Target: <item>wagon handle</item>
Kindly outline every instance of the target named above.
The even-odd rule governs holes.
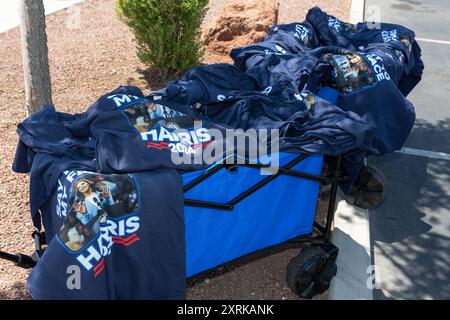
[[[23,254],[20,253],[16,254],[11,254],[6,252],[0,251],[0,258],[9,261],[13,262],[18,266],[27,269],[33,268],[36,264],[36,261],[30,256]]]

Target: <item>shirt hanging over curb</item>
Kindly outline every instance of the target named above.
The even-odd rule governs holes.
[[[33,299],[185,299],[185,246],[183,210],[183,192],[179,173],[173,169],[156,169],[145,172],[107,175],[96,172],[95,139],[90,136],[83,137],[74,135],[66,126],[73,121],[80,121],[80,115],[69,115],[56,112],[53,106],[48,106],[20,124],[18,128],[20,139],[13,167],[16,172],[30,172],[30,206],[34,224],[39,230],[42,222],[46,232],[48,247],[29,277],[28,286]],[[76,273],[77,278],[69,278]]]

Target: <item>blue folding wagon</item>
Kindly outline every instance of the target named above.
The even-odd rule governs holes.
[[[188,280],[197,278],[220,266],[234,261],[239,258],[289,241],[297,243],[309,241],[310,245],[306,247],[287,265],[287,282],[290,288],[304,298],[309,298],[326,290],[337,270],[336,263],[338,249],[329,241],[339,183],[344,179],[340,171],[342,156],[330,157],[324,162],[324,155],[281,152],[270,156],[279,156],[279,168],[275,174],[264,175],[260,172],[268,169],[263,166],[264,161],[242,164],[228,164],[226,159],[205,169],[182,174],[185,198],[186,270]],[[32,257],[25,255],[0,252],[0,258],[16,262],[21,267],[32,268],[44,250],[45,239],[39,232],[35,232],[36,254]],[[315,221],[315,215],[320,186],[327,184],[331,185],[327,214],[324,224]],[[337,91],[327,88],[319,91],[319,96],[336,104]]]
[[[225,160],[206,169],[183,174],[185,198],[186,254],[187,278],[194,278],[225,264],[252,253],[288,242],[310,242],[314,245],[304,248],[299,255],[292,259],[287,268],[287,284],[303,298],[309,298],[326,290],[337,270],[336,261],[338,250],[329,240],[336,200],[338,185],[342,178],[340,168],[341,156],[335,157],[334,170],[323,175],[324,156],[316,154],[304,154],[281,152],[279,156],[279,171],[273,175],[261,175],[259,170],[264,170],[263,166],[255,164],[229,165]],[[331,184],[331,192],[325,224],[321,225],[315,221],[316,206],[321,184]],[[326,89],[318,93],[322,98],[336,102],[338,92]]]

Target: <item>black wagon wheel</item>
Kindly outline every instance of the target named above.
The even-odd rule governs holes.
[[[372,166],[365,166],[361,171],[352,187],[349,195],[346,200],[351,204],[366,209],[373,209],[379,207],[384,200],[387,192],[387,180],[380,170]]]
[[[302,250],[296,257],[291,259],[287,267],[287,284],[296,294],[305,299],[310,299],[315,295],[323,293],[329,288],[331,280],[335,276],[337,271],[336,260],[338,249],[331,244],[332,250],[326,250],[324,247],[316,245],[312,245]]]

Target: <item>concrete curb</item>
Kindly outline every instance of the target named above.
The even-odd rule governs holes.
[[[331,300],[347,300],[362,299],[373,300],[373,295],[372,291],[367,284],[370,280],[371,272],[370,267],[372,263],[370,243],[370,228],[368,210],[361,209],[350,205],[344,200],[340,200],[335,213],[334,226],[332,237],[332,241],[340,250],[337,261],[338,272],[331,284],[328,298]],[[365,0],[352,0],[350,12],[350,17],[349,22],[353,24],[364,21],[364,14]]]
[[[2,1],[1,7],[0,22],[0,33],[8,31],[13,28],[18,27],[20,23],[19,6],[19,0],[9,0],[7,1]],[[45,14],[48,15],[61,10],[72,6],[79,3],[83,2],[85,0],[44,0]]]
[[[332,242],[340,249],[337,261],[338,271],[330,286],[329,297],[330,300],[347,300],[362,299],[373,300],[372,291],[366,283],[370,280],[371,272],[370,267],[372,263],[370,245],[370,230],[368,210],[357,208],[350,205],[344,200],[340,200],[335,213],[334,226],[332,237]]]
[[[350,17],[349,22],[353,24],[364,21],[364,14],[365,0],[352,0],[350,11]]]

